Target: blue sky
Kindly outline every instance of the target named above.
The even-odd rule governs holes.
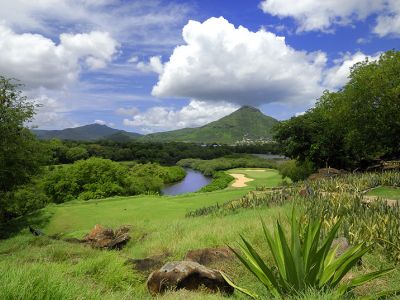
[[[315,0],[305,1],[291,0],[225,1],[200,0],[180,1],[64,0],[42,0],[39,4],[26,0],[0,0],[3,9],[0,13],[0,75],[17,78],[25,85],[23,93],[41,105],[33,124],[44,129],[55,129],[78,126],[95,122],[126,130],[144,133],[200,126],[232,112],[242,105],[257,106],[266,114],[282,120],[303,112],[311,107],[324,89],[337,90],[346,83],[350,66],[367,58],[376,60],[381,52],[391,49],[399,49],[400,37],[400,0]]]

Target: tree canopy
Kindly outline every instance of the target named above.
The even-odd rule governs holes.
[[[11,191],[18,186],[28,182],[32,176],[39,171],[39,168],[44,158],[44,149],[41,144],[25,125],[33,118],[35,111],[35,104],[22,95],[21,86],[14,80],[0,76],[0,219],[5,218],[5,212],[10,203],[4,203],[10,201],[10,197],[5,197],[5,194]]]
[[[376,61],[366,60],[354,65],[349,76],[349,82],[340,90],[336,92],[325,91],[323,95],[319,98],[314,108],[308,110],[305,114],[280,123],[276,128],[275,137],[283,146],[286,155],[301,161],[311,160],[317,167],[324,167],[329,166],[349,169],[368,165],[379,159],[390,159],[400,157],[400,92],[400,52],[392,50],[385,53]]]

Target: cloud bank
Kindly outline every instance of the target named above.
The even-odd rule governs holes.
[[[322,70],[326,62],[326,55],[321,52],[308,53],[304,51],[298,51],[286,44],[285,38],[263,30],[252,32],[241,25],[237,28],[222,17],[218,18],[211,18],[202,23],[190,20],[183,30],[183,38],[186,44],[176,47],[168,61],[164,66],[158,82],[152,90],[152,95],[160,97],[177,97],[197,99],[203,101],[227,101],[237,104],[259,105],[263,103],[278,102],[308,102],[322,92],[319,82],[322,75]]]
[[[342,87],[347,81],[351,66],[355,63],[363,60],[368,56],[361,52],[347,53],[339,59],[335,60],[333,66],[327,67],[327,55],[323,52],[307,52],[294,49],[285,42],[285,38],[263,30],[252,32],[241,25],[237,28],[222,17],[218,18],[211,18],[202,23],[191,21],[183,28],[184,45],[176,47],[169,59],[157,72],[160,73],[158,83],[153,87],[152,94],[158,97],[174,97],[195,99],[206,102],[224,101],[239,105],[252,105],[257,106],[268,103],[277,102],[293,105],[311,105],[321,94],[324,89],[336,90]],[[151,69],[151,61],[147,68]],[[378,56],[370,57],[375,60]]]
[[[120,109],[119,111],[124,113],[130,111],[134,114],[131,118],[125,118],[123,122],[125,126],[131,126],[141,130],[142,132],[147,133],[158,131],[170,130],[189,127],[198,127],[221,118],[235,111],[239,107],[233,104],[221,102],[211,104],[206,102],[195,100],[191,100],[189,104],[178,110],[172,108],[157,106],[151,108],[144,112],[140,112],[132,108],[128,109]]]
[[[112,57],[116,52],[118,44],[109,34],[105,32],[93,31],[89,33],[73,34],[64,33],[59,36],[60,42],[57,44],[42,35],[29,33],[18,34],[4,25],[0,25],[0,68],[1,72],[9,77],[17,78],[23,82],[27,88],[36,88],[43,87],[51,89],[62,88],[73,82],[77,79],[82,68],[97,69],[105,67],[107,63],[111,61]]]
[[[343,26],[350,25],[356,21],[364,20],[370,16],[376,16],[375,25],[372,31],[380,36],[393,35],[400,35],[400,1],[396,0],[309,0],[305,1],[291,0],[265,0],[260,3],[260,8],[266,13],[281,18],[291,17],[298,23],[298,32],[305,31],[332,31],[335,25]]]

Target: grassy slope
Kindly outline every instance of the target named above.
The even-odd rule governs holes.
[[[41,238],[34,238],[25,230],[17,236],[0,243],[0,272],[8,274],[4,280],[0,282],[0,294],[9,294],[11,299],[24,292],[23,299],[56,298],[75,299],[81,297],[87,299],[150,299],[145,287],[146,277],[136,273],[122,264],[128,258],[138,258],[166,252],[171,254],[170,260],[181,260],[188,250],[197,248],[219,246],[237,241],[240,233],[244,234],[252,240],[261,241],[261,233],[259,221],[259,215],[264,216],[266,220],[272,220],[284,212],[286,208],[266,209],[254,211],[250,210],[239,214],[225,217],[189,218],[183,217],[187,211],[200,207],[222,202],[242,196],[257,184],[261,185],[269,181],[272,186],[281,180],[276,170],[269,170],[265,172],[252,172],[257,176],[250,187],[242,188],[228,188],[224,190],[207,193],[194,193],[177,196],[147,196],[125,197],[49,206],[41,211],[40,217],[48,220],[42,223],[43,230],[49,234],[63,234],[69,236],[81,237],[97,223],[112,227],[127,224],[133,225],[132,239],[122,251],[100,251],[77,245]],[[207,295],[195,293],[180,292],[168,295],[162,298],[169,299],[225,299],[218,295]],[[244,278],[244,282],[254,286],[252,278],[239,266],[221,266],[236,278]]]
[[[176,141],[189,142],[220,143],[231,144],[239,140],[242,140],[244,136],[252,139],[265,138],[270,138],[271,134],[270,130],[278,121],[271,117],[265,115],[257,109],[245,106],[231,114],[216,121],[198,128],[188,128],[166,132],[150,134],[140,138],[147,141]]]
[[[240,196],[257,185],[274,185],[281,180],[276,171],[256,172],[235,169],[228,172],[244,173],[255,180],[246,188],[229,188],[225,190],[201,194],[197,193],[178,196],[142,196],[65,204],[48,207],[41,212],[42,216],[48,216],[49,220],[43,228],[48,233],[64,233],[71,236],[81,236],[97,223],[113,227],[123,224],[133,224],[132,239],[122,251],[101,251],[65,242],[33,237],[26,230],[16,237],[0,242],[0,273],[4,275],[0,283],[0,295],[7,299],[151,299],[145,287],[146,277],[123,265],[126,258],[139,258],[167,252],[171,255],[169,260],[181,260],[186,252],[191,249],[218,246],[228,243],[234,246],[241,233],[255,244],[257,249],[266,249],[259,218],[263,218],[268,226],[272,226],[276,219],[284,220],[283,216],[291,211],[290,204],[282,207],[250,209],[226,216],[210,216],[195,218],[184,218],[185,211],[195,208],[228,200]],[[241,266],[235,262],[217,266],[226,272],[237,282],[244,286],[254,289],[261,294],[263,290]],[[162,300],[229,299],[219,295],[212,295],[183,291],[162,296]],[[362,289],[364,295],[377,288],[394,288],[399,287],[400,269],[377,285],[372,284]],[[381,257],[369,255],[363,262],[363,266],[360,270],[383,267]],[[295,299],[332,299],[330,295],[310,294]],[[231,299],[248,299],[236,293]],[[271,257],[266,255],[267,262],[271,262]]]
[[[376,196],[388,199],[400,200],[400,188],[388,187],[380,187],[373,189],[367,193],[367,195],[374,196]]]

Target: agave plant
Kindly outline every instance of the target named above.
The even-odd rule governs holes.
[[[281,298],[285,295],[299,294],[311,289],[322,291],[335,291],[340,297],[358,286],[391,272],[394,269],[386,269],[359,276],[346,283],[339,285],[343,278],[370,249],[372,245],[361,244],[351,247],[338,257],[336,255],[339,245],[331,249],[332,243],[340,225],[340,221],[336,223],[320,244],[322,220],[310,222],[303,228],[296,218],[293,209],[291,221],[291,240],[288,240],[279,221],[272,234],[267,230],[264,221],[262,224],[265,237],[275,262],[276,268],[268,267],[261,257],[249,242],[241,236],[244,245],[239,245],[241,253],[233,248],[231,249],[243,264],[267,289],[274,297]],[[233,287],[255,299],[261,299],[255,292],[235,285],[226,275],[222,274],[226,281]]]

